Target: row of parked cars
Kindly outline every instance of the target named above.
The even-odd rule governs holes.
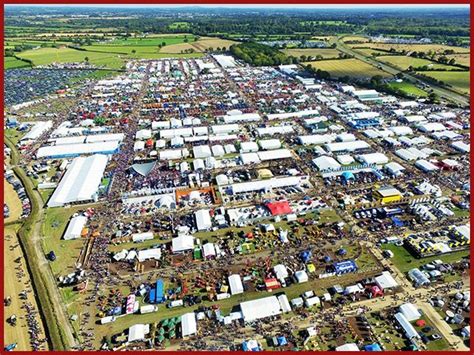
[[[21,218],[25,218],[26,217],[30,214],[31,210],[31,204],[29,198],[28,198],[24,188],[20,181],[17,179],[12,170],[8,170],[6,171],[5,172],[5,177],[8,182],[12,185],[18,196],[21,202],[22,206],[22,211]]]

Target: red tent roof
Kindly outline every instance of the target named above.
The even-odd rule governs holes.
[[[277,202],[268,203],[266,206],[270,211],[272,215],[277,215],[288,214],[292,213],[292,210],[290,206],[288,201],[275,201]]]

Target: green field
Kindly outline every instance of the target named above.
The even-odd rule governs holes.
[[[160,44],[165,43],[165,45],[177,44],[185,42],[185,36],[168,36],[145,38],[139,38],[117,39],[107,43],[107,45],[132,46],[157,46]],[[194,40],[194,36],[190,35],[186,37],[190,42]]]
[[[41,48],[34,50],[29,50],[19,53],[18,57],[31,60],[36,65],[46,65],[55,62],[61,63],[74,62],[83,62],[87,56],[89,59],[89,63],[110,68],[117,69],[123,67],[123,59],[117,54],[82,51],[69,48],[62,48],[58,49],[54,48]]]
[[[469,250],[460,251],[442,255],[431,256],[429,257],[418,259],[412,255],[402,246],[397,246],[393,244],[386,244],[381,246],[383,250],[390,250],[394,253],[394,257],[390,259],[400,271],[404,273],[408,271],[413,268],[417,268],[428,263],[438,259],[442,260],[443,262],[450,263],[461,260],[464,257],[469,256]]]
[[[440,64],[426,59],[416,58],[411,57],[407,56],[384,56],[378,59],[381,61],[390,64],[402,70],[407,70],[411,66],[414,68],[425,66],[427,66],[432,69],[445,69],[447,70],[456,69],[458,68],[448,65]]]
[[[16,59],[15,57],[4,57],[4,69],[13,69],[17,68],[30,67],[30,64],[24,61]]]
[[[391,75],[368,64],[364,62],[357,59],[351,58],[353,59],[347,59],[327,60],[302,63],[306,65],[309,64],[316,69],[320,69],[324,71],[328,71],[332,77],[339,77],[348,76],[354,78],[370,78],[376,75],[379,75],[385,78],[391,77]]]
[[[383,51],[370,48],[363,48],[353,47],[352,49],[365,55],[373,56],[374,54],[378,56],[384,55],[388,55],[390,53]]]
[[[427,76],[432,77],[445,83],[451,85],[452,89],[456,91],[461,93],[465,93],[470,94],[470,72],[468,71],[456,72],[450,71],[448,72],[419,72]]]
[[[417,87],[413,84],[408,82],[390,82],[388,85],[392,88],[400,90],[406,93],[407,94],[419,97],[425,97],[429,94],[428,93],[421,89]]]
[[[315,48],[306,48],[298,49],[300,48],[295,48],[293,49],[287,49],[282,51],[286,54],[294,56],[298,58],[303,55],[317,57],[315,56],[321,55],[324,59],[331,58],[338,58],[339,53],[342,53],[336,49],[328,48],[321,48],[323,49]]]
[[[169,28],[170,29],[174,29],[172,30],[179,29],[183,29],[185,30],[190,28],[190,23],[186,22],[174,22],[168,26]]]

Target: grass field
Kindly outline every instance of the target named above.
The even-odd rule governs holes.
[[[419,97],[425,97],[429,94],[428,93],[421,89],[417,87],[413,84],[408,82],[393,82],[389,83],[389,86],[395,89],[399,89],[407,94],[412,95]]]
[[[380,56],[383,55],[388,55],[389,53],[387,52],[374,49],[370,48],[363,48],[353,47],[354,50],[363,54],[372,56],[375,54]]]
[[[84,239],[69,240],[66,241],[61,239],[71,216],[79,210],[84,209],[84,206],[65,208],[52,208],[47,210],[45,217],[45,221],[43,225],[43,248],[44,252],[54,251],[57,257],[55,261],[50,263],[52,271],[55,276],[67,274],[73,271],[75,263],[77,260],[84,242]]]
[[[157,46],[160,44],[165,43],[165,45],[170,45],[174,44],[183,43],[186,37],[190,42],[194,41],[194,36],[190,35],[185,37],[184,35],[165,36],[146,38],[139,38],[117,39],[107,43],[107,45],[130,46]]]
[[[10,69],[22,68],[26,67],[30,67],[30,64],[21,60],[19,60],[14,57],[4,57],[4,68],[5,70]]]
[[[448,65],[440,64],[426,59],[416,58],[411,57],[407,56],[384,56],[379,58],[380,61],[390,64],[397,67],[402,70],[407,70],[411,66],[415,68],[425,66],[425,65],[432,69],[445,69],[447,70],[456,69],[458,68]]]
[[[450,49],[455,51],[455,53],[469,53],[469,48],[460,47],[452,46],[437,44],[402,44],[380,43],[371,43],[367,45],[371,47],[369,48],[390,50],[390,48],[394,48],[396,51],[400,51],[405,50],[409,52],[414,51],[420,51],[425,52],[432,51],[438,53],[440,53],[446,50]],[[356,44],[352,46],[357,46]]]
[[[310,48],[298,49],[294,48],[296,49],[287,49],[282,51],[286,54],[294,56],[298,58],[303,55],[308,56],[314,56],[320,55],[324,58],[338,58],[339,53],[342,53],[336,49],[328,48],[319,49],[317,48]]]
[[[400,271],[404,273],[408,271],[413,268],[417,268],[430,262],[439,259],[447,263],[451,263],[460,260],[464,257],[469,256],[469,250],[460,251],[442,255],[438,255],[419,259],[417,259],[412,255],[402,246],[397,246],[393,244],[386,244],[381,246],[383,250],[390,250],[394,253],[394,257],[390,259]]]
[[[17,343],[16,351],[31,351],[32,349],[29,343],[29,337],[26,319],[26,314],[25,310],[21,308],[23,301],[17,295],[25,289],[31,289],[31,283],[29,275],[26,271],[26,265],[23,253],[19,245],[18,237],[16,233],[20,225],[16,224],[4,228],[4,263],[3,268],[5,297],[10,296],[12,300],[11,305],[4,308],[4,333],[3,335],[5,344]],[[31,303],[38,311],[38,306],[32,292],[27,293],[27,301]],[[14,327],[6,323],[6,319],[15,314],[17,318],[17,325]],[[17,271],[20,267],[24,272],[24,276],[18,278]],[[40,321],[40,337],[44,337],[44,330]],[[20,262],[16,263],[14,260],[20,257]]]
[[[208,49],[213,48],[214,50],[219,47],[221,48],[224,47],[227,49],[233,44],[238,42],[233,41],[215,38],[204,38],[195,42],[191,41],[188,43],[183,43],[170,45],[163,47],[160,51],[160,53],[169,53],[174,54],[181,53],[181,51],[192,49],[197,52],[203,52]]]
[[[470,66],[470,54],[468,53],[464,53],[466,54],[457,54],[449,55],[445,56],[450,59],[453,58],[454,58],[457,64],[465,65],[466,66]]]
[[[470,71],[456,72],[451,71],[449,72],[420,72],[420,73],[434,78],[452,86],[452,89],[458,92],[463,93],[470,94]]]
[[[369,78],[375,75],[380,75],[386,78],[391,76],[389,74],[370,65],[357,59],[351,58],[353,59],[347,59],[329,60],[309,62],[304,63],[305,65],[310,64],[312,67],[326,71],[330,73],[332,77],[339,77],[348,76],[354,78]]]
[[[361,36],[347,36],[343,38],[343,42],[359,41],[360,42],[368,42],[369,40],[368,38]]]
[[[16,220],[21,216],[22,210],[22,205],[20,200],[16,192],[11,184],[4,178],[4,202],[8,205],[10,213],[10,217],[4,219],[4,223],[8,223]]]
[[[89,63],[110,68],[117,69],[123,67],[123,60],[118,54],[83,51],[67,48],[62,48],[58,49],[54,48],[42,48],[34,50],[29,50],[19,53],[18,57],[31,60],[36,65],[46,65],[55,62],[61,63],[74,62],[83,62],[87,56],[89,59]]]

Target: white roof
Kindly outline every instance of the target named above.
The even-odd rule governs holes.
[[[232,189],[234,193],[248,192],[274,188],[299,185],[301,181],[301,178],[297,176],[288,177],[274,178],[263,180],[258,180],[247,182],[238,183],[232,184]]]
[[[227,185],[229,183],[229,179],[228,178],[225,174],[220,174],[216,176],[216,179],[217,185]]]
[[[240,130],[239,125],[237,124],[224,124],[222,125],[215,125],[211,126],[212,131],[214,134],[218,134],[235,132],[239,132]]]
[[[152,131],[149,129],[143,129],[136,132],[136,139],[140,140],[144,139],[148,139],[152,137]]]
[[[258,145],[256,142],[242,142],[240,147],[240,151],[244,153],[249,152],[256,152],[259,150]]]
[[[80,237],[83,229],[87,222],[87,217],[83,216],[76,216],[78,217],[73,217],[70,221],[68,226],[65,232],[63,237],[65,240],[76,239]]]
[[[443,124],[436,122],[430,122],[428,123],[420,124],[418,127],[419,130],[425,132],[429,132],[442,131],[446,130],[446,128]]]
[[[389,159],[385,154],[376,152],[376,153],[365,154],[361,155],[358,156],[359,161],[369,165],[374,164],[385,164],[389,162]]]
[[[426,117],[425,117],[421,115],[408,115],[404,117],[407,122],[410,123],[423,122],[427,120]]]
[[[268,150],[277,149],[281,147],[281,143],[279,139],[269,139],[265,140],[261,140],[260,139],[259,144],[262,149]]]
[[[159,159],[162,160],[171,160],[180,159],[182,156],[182,150],[180,149],[167,149],[169,150],[164,150],[159,152]]]
[[[375,281],[378,286],[382,289],[388,289],[393,288],[398,286],[398,284],[388,271],[383,271],[381,275],[376,277],[375,276]]]
[[[277,315],[282,313],[280,303],[276,296],[271,296],[258,299],[240,303],[240,307],[242,312],[243,318],[245,322],[250,322],[271,316]]]
[[[348,142],[355,141],[356,139],[355,135],[351,133],[342,133],[338,135],[337,134],[336,140],[340,142]]]
[[[283,279],[287,277],[288,277],[288,272],[286,267],[282,264],[277,264],[279,265],[275,265],[274,268],[273,267],[277,279]]]
[[[415,161],[415,166],[426,172],[432,171],[439,170],[439,167],[426,160],[422,159]]]
[[[203,248],[203,253],[204,257],[213,256],[217,255],[216,254],[216,251],[213,243],[207,243],[203,245],[202,250]]]
[[[226,154],[223,146],[221,145],[213,145],[211,148],[213,155],[217,157],[222,156]]]
[[[151,259],[159,260],[161,257],[161,249],[159,248],[153,248],[155,249],[142,250],[138,251],[138,255],[137,257],[140,263],[141,262]]]
[[[226,55],[213,55],[213,56],[218,63],[224,68],[228,68],[235,67],[236,65],[236,63],[234,57]]]
[[[308,281],[308,276],[306,272],[307,271],[301,270],[294,272],[294,275],[298,281],[300,283]]]
[[[193,129],[192,127],[188,127],[186,128],[182,128],[168,129],[162,130],[158,133],[160,133],[160,138],[168,139],[171,138],[178,136],[184,137],[188,137],[193,136]]]
[[[140,341],[145,339],[145,335],[149,333],[149,324],[135,324],[129,328],[128,342]]]
[[[360,351],[357,345],[358,344],[352,343],[346,343],[346,344],[339,346],[334,349],[337,351]]]
[[[197,230],[202,231],[202,230],[206,230],[212,227],[212,223],[210,213],[210,211],[206,209],[202,209],[197,211],[193,214],[195,214]]]
[[[311,115],[317,115],[319,114],[319,110],[313,109],[308,109],[300,111],[285,113],[268,114],[266,115],[269,121],[270,120],[281,119],[294,118],[298,118]]]
[[[260,136],[268,135],[292,133],[294,130],[292,126],[286,125],[281,125],[277,126],[272,126],[256,128],[257,134]]]
[[[409,135],[413,134],[413,130],[410,127],[406,126],[392,126],[394,127],[389,127],[389,129],[399,136],[402,135]]]
[[[110,154],[115,153],[118,149],[119,145],[119,141],[108,141],[106,142],[85,143],[73,144],[68,144],[57,146],[46,146],[39,148],[36,154],[37,158],[60,157],[67,157],[88,154],[102,153],[103,154]]]
[[[236,274],[233,274],[228,277],[230,289],[232,295],[244,293],[244,290],[242,282],[240,275]]]
[[[256,153],[241,153],[240,156],[240,158],[243,164],[245,165],[249,164],[253,164],[260,163],[260,159],[258,154]]]
[[[283,295],[279,295],[277,298],[279,302],[283,313],[287,313],[292,311],[291,307],[287,297],[285,294],[281,294]]]
[[[39,138],[40,136],[51,128],[52,128],[53,124],[51,120],[47,120],[49,121],[39,121],[34,124],[28,133],[24,135],[21,139],[21,141],[24,140],[34,140]]]
[[[197,146],[193,147],[193,153],[195,158],[206,158],[212,156],[212,153],[210,147],[207,145],[200,145],[202,146]]]
[[[101,155],[97,154],[87,157],[81,157],[75,158],[69,166],[66,172],[48,202],[48,207],[53,207],[62,206],[69,203],[91,200],[96,196],[104,172],[107,164],[108,159],[106,155]]]
[[[197,324],[196,317],[193,311],[185,314],[181,316],[182,337],[186,337],[197,333]]]
[[[336,139],[336,135],[332,134],[319,134],[315,135],[311,135],[299,136],[298,139],[300,143],[300,144],[305,145],[322,144],[332,142]]]
[[[321,156],[317,158],[316,158],[312,161],[320,171],[333,170],[338,170],[341,166],[335,159],[329,156]]]
[[[346,151],[356,151],[354,150],[369,148],[370,146],[367,142],[359,140],[351,142],[343,142],[331,143],[325,144],[325,148],[329,151],[331,152]]]
[[[409,322],[420,319],[421,315],[416,306],[411,303],[405,303],[399,307],[400,311],[405,317]]]
[[[420,336],[419,335],[415,329],[404,315],[400,312],[399,312],[395,314],[395,318],[403,329],[404,329],[405,335],[408,339],[416,338],[420,338]]]
[[[467,144],[461,141],[458,141],[451,143],[451,147],[455,148],[457,150],[463,152],[470,152],[470,144]]]
[[[403,166],[396,162],[391,162],[387,164],[383,167],[386,169],[390,172],[394,174],[395,174],[401,171],[405,170],[405,168]]]
[[[242,114],[237,114],[233,115],[229,114],[222,117],[225,123],[232,123],[245,121],[246,122],[254,121],[258,121],[262,119],[258,113],[244,113]]]
[[[194,245],[194,237],[190,235],[182,235],[180,236],[172,239],[172,250],[174,253],[193,249]]]
[[[257,153],[259,158],[261,161],[274,160],[280,159],[291,158],[292,156],[291,151],[285,148],[281,148],[283,149],[278,149],[266,151],[262,151]]]
[[[132,241],[135,242],[142,242],[146,240],[152,240],[154,236],[153,233],[154,232],[144,232],[142,233],[136,233],[132,234]]]

